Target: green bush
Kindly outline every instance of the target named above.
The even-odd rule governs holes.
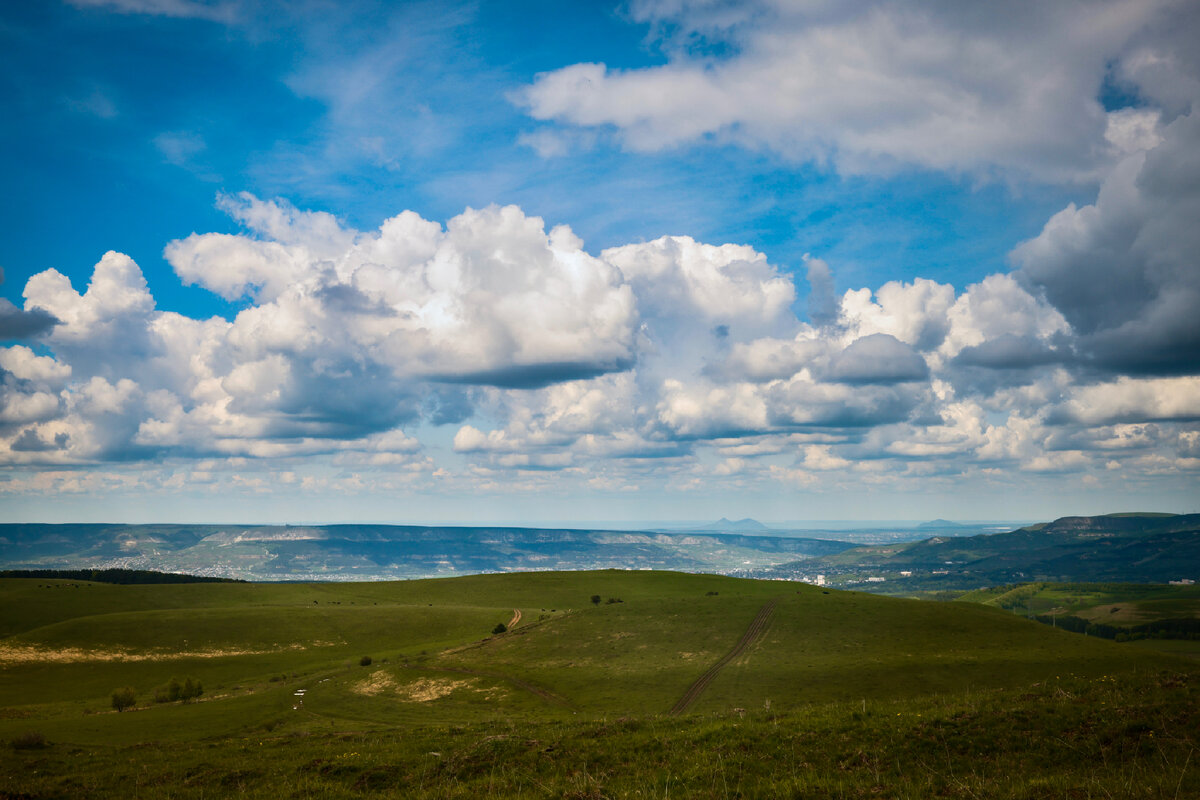
[[[372,657],[368,655],[363,655],[359,662],[360,666],[366,667],[372,664]]]
[[[507,626],[503,623],[499,623],[492,629],[492,634],[496,635],[504,633],[507,631]]]
[[[180,699],[181,685],[177,678],[172,677],[167,684],[155,690],[154,701],[158,703],[174,702]]]
[[[119,713],[129,708],[136,704],[136,693],[134,689],[130,687],[123,687],[113,690],[111,698],[112,707]]]
[[[187,677],[181,687],[179,699],[186,703],[195,700],[203,694],[203,689],[200,680]]]
[[[13,738],[9,743],[12,748],[17,750],[36,749],[41,749],[49,745],[43,734],[38,731],[28,731]]]
[[[163,703],[180,701],[188,702],[197,698],[203,694],[203,689],[199,680],[189,676],[181,682],[177,677],[172,677],[168,683],[155,690],[154,701],[158,703]]]

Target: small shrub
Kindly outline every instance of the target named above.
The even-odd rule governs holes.
[[[17,736],[12,739],[9,744],[13,749],[18,750],[40,749],[45,748],[48,744],[43,734],[38,731],[28,731]]]
[[[591,601],[594,605],[598,605],[601,603],[602,599],[601,595],[591,595]]]
[[[195,700],[203,694],[203,688],[199,680],[189,677],[185,679],[180,690],[179,699],[186,703]]]
[[[499,623],[492,629],[492,634],[496,635],[504,633],[507,631],[507,626],[503,623]]]
[[[623,600],[619,598],[614,598],[610,597],[605,603],[610,604],[623,603]]]
[[[370,666],[373,660],[371,656],[365,655],[360,658],[359,664],[363,667]]]
[[[178,679],[173,676],[168,683],[161,687],[155,689],[154,702],[159,703],[175,702],[180,699],[182,687]]]
[[[112,706],[118,713],[122,712],[128,708],[133,707],[136,703],[136,693],[134,689],[130,687],[123,687],[114,690],[111,697]]]
[[[172,677],[168,683],[155,690],[154,699],[155,703],[166,703],[179,701],[188,702],[203,694],[203,689],[199,680],[191,677],[185,678],[182,682],[176,677]],[[271,682],[283,679],[272,677]]]

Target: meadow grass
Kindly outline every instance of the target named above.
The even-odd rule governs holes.
[[[1200,585],[1133,584],[1123,583],[1078,583],[1070,584],[1038,582],[978,590],[960,595],[959,600],[1012,610],[1024,614],[1069,614],[1112,625],[1131,624],[1169,618],[1184,618],[1200,616]]]
[[[1065,677],[1016,690],[991,690],[964,695],[862,703],[824,703],[782,713],[760,708],[740,714],[697,714],[673,719],[659,715],[548,721],[488,719],[462,725],[434,724],[362,730],[260,731],[199,741],[115,746],[52,744],[42,750],[16,750],[0,765],[0,797],[360,797],[467,798],[489,797],[646,798],[650,797],[781,798],[1187,798],[1200,794],[1200,767],[1194,763],[1200,731],[1195,713],[1198,687],[1192,677],[1165,672],[1135,676]]]
[[[1197,663],[1168,653],[1066,633],[984,605],[903,600],[788,583],[672,573],[604,572],[489,575],[444,580],[351,584],[54,585],[47,580],[0,580],[0,696],[0,742],[45,740],[48,746],[7,748],[0,772],[0,797],[358,797],[381,794],[408,797],[1198,797]],[[695,680],[727,653],[767,602],[776,603],[764,634],[720,672],[686,715],[672,718],[667,712]],[[153,691],[172,677],[200,679],[206,691],[197,703],[153,704]],[[133,686],[140,698],[134,711],[113,712],[108,695],[117,686]],[[504,635],[489,634],[497,622],[509,622],[518,610],[521,622]],[[1093,599],[1098,590],[1058,587],[1054,591]]]

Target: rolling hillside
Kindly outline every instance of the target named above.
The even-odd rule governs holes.
[[[375,583],[117,585],[43,579],[0,579],[0,742],[10,742],[12,757],[0,764],[0,796],[255,796],[545,797],[738,796],[871,797],[886,785],[898,796],[1028,797],[1030,787],[1090,785],[1100,793],[1136,776],[1140,786],[1200,788],[1200,780],[1187,774],[1188,742],[1199,741],[1193,661],[1046,628],[994,607],[903,600],[788,583],[691,574],[611,571],[534,573]],[[197,680],[205,690],[197,702],[153,702],[171,678]],[[117,714],[109,700],[115,688],[128,686],[137,697],[134,709]],[[1076,755],[1085,751],[1104,763],[1082,772]],[[1156,735],[1163,743],[1152,751],[1138,744]],[[1116,719],[1105,713],[1110,704],[1124,708]]]
[[[329,682],[306,698],[306,714],[364,721],[426,716],[435,707],[440,719],[468,719],[477,713],[554,715],[565,710],[591,714],[666,713],[703,672],[732,648],[766,602],[776,604],[764,635],[715,679],[694,709],[713,712],[771,702],[779,710],[832,700],[905,698],[940,692],[1020,685],[1054,674],[1094,675],[1153,666],[1154,656],[1054,631],[997,610],[974,605],[928,603],[825,590],[803,585],[685,574],[609,571],[479,576],[444,580],[359,584],[215,584],[128,586],[28,580],[0,580],[0,659],[6,679],[0,684],[0,706],[24,708],[72,731],[78,723],[64,706],[103,711],[113,686],[130,685],[144,698],[173,675],[196,675],[212,693],[248,710],[279,693],[269,679],[286,674],[288,684],[318,677]],[[449,685],[470,684],[487,699],[451,691],[434,703],[412,704],[406,687],[456,673]],[[92,722],[103,737],[118,735],[125,717],[100,716]],[[155,708],[145,713],[171,729],[176,710]],[[372,676],[387,690],[364,693],[355,688]],[[519,620],[506,634],[489,636],[494,626]],[[342,669],[372,655],[371,669]],[[236,724],[246,724],[248,711],[236,714]]]

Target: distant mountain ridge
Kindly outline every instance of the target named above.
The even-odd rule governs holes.
[[[106,569],[151,570],[253,580],[373,580],[521,571],[609,569],[650,569],[809,580],[821,573],[836,585],[862,583],[864,588],[898,593],[908,588],[965,588],[1032,581],[1093,582],[1164,582],[1186,578],[1200,581],[1200,515],[1121,514],[1088,517],[1072,516],[1000,533],[965,535],[954,527],[921,541],[857,546],[843,541],[783,536],[752,519],[724,520],[691,531],[632,531],[487,527],[443,527],[372,525],[250,526],[227,525],[0,524],[0,569]]]
[[[1094,516],[1070,516],[1060,518],[1048,523],[1041,523],[1029,526],[1021,530],[1032,530],[1050,533],[1070,531],[1146,533],[1154,531],[1158,532],[1193,529],[1200,526],[1200,514],[1123,513]]]
[[[1122,514],[1114,515],[1065,517],[1007,532],[961,537],[937,536],[917,542],[884,546],[860,547],[804,564],[806,570],[822,565],[828,573],[869,575],[886,579],[911,578],[963,586],[1038,581],[1087,582],[1165,582],[1186,578],[1200,581],[1200,514],[1173,515],[1153,514]]]
[[[730,531],[744,532],[755,531],[767,531],[771,530],[768,526],[758,521],[751,518],[744,518],[735,522],[723,517],[719,521],[703,526],[696,530]]]
[[[833,554],[854,546],[850,543],[820,539],[778,537],[727,532],[665,532],[479,527],[441,527],[374,525],[252,526],[224,525],[0,524],[0,569],[128,569],[186,573],[253,580],[371,580],[537,570],[652,569],[723,574]]]

